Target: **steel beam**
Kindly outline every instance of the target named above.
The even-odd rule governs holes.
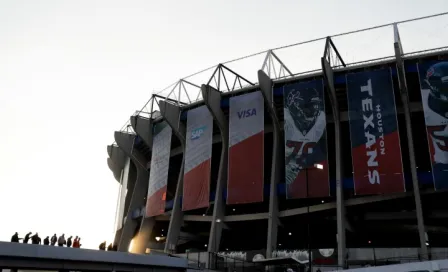
[[[280,150],[281,146],[280,131],[281,131],[280,124],[273,101],[273,80],[262,70],[258,70],[258,78],[261,91],[264,99],[264,103],[268,111],[273,123],[273,135],[272,156],[270,184],[269,209],[268,220],[268,226],[267,245],[266,258],[272,258],[272,253],[277,247],[277,240],[279,220],[278,217],[278,203],[277,184],[279,183],[281,168]]]
[[[185,156],[183,156],[177,184],[173,207],[165,245],[165,252],[175,252],[176,248],[179,238],[181,227],[183,223],[183,213],[181,205],[181,199],[183,191],[183,184]],[[181,143],[182,153],[185,154],[185,138],[186,130],[185,125],[180,121],[181,107],[165,101],[159,101],[159,107],[161,114],[165,120],[172,129],[173,133],[177,136]]]
[[[218,252],[221,239],[223,225],[222,221],[225,215],[225,201],[223,197],[224,190],[227,181],[228,163],[229,126],[227,119],[220,107],[221,101],[221,92],[208,85],[202,85],[201,90],[205,105],[207,106],[221,132],[221,137],[222,147],[219,168],[216,184],[216,190],[213,210],[213,214],[210,233],[208,246],[207,248],[208,252]]]
[[[146,168],[147,162],[144,158],[138,151],[134,149],[134,142],[136,135],[118,131],[114,134],[116,142],[121,149],[132,161],[136,167],[137,172],[137,176],[128,207],[125,211],[126,216],[124,224],[123,224],[121,237],[118,246],[118,250],[123,252],[128,251],[131,240],[133,239],[134,233],[138,225],[136,221],[132,219],[132,212],[143,205],[146,195],[148,186],[149,174]]]
[[[425,258],[429,258],[426,242],[426,237],[424,221],[418,180],[416,168],[415,154],[410,111],[410,105],[404,65],[402,46],[397,25],[394,23],[394,40],[395,38],[394,47],[396,60],[396,64],[401,98],[403,106],[403,112],[405,117],[407,141],[408,145],[409,155],[408,157],[410,164],[413,189],[416,207],[416,213],[420,245],[420,254]]]
[[[229,215],[224,217],[224,222],[230,222],[245,221],[262,220],[269,219],[269,213],[255,213],[251,214],[235,215]]]
[[[406,192],[404,193],[400,193],[384,195],[375,195],[348,199],[344,202],[346,207],[361,205],[409,197],[413,196],[413,192]],[[255,213],[251,214],[231,215],[224,216],[223,222],[228,222],[245,221],[269,219],[269,213]],[[306,207],[300,207],[302,208],[297,208],[279,211],[278,216],[279,218],[306,214],[308,212]],[[336,209],[336,202],[327,202],[327,203],[310,206],[309,212],[311,213],[334,209]],[[184,215],[184,221],[205,222],[212,222],[212,216],[191,215]],[[441,213],[439,210],[430,214],[429,217],[434,218],[443,218],[448,217],[448,213]],[[421,193],[424,195],[429,195],[447,192],[445,191],[440,191],[428,190]],[[169,215],[160,215],[156,217],[156,221],[169,221]]]
[[[337,230],[338,258],[338,265],[341,267],[345,267],[346,254],[345,235],[346,230],[345,225],[345,211],[343,195],[342,173],[343,165],[342,167],[341,139],[340,116],[339,107],[336,95],[333,78],[333,71],[330,64],[325,57],[321,57],[321,61],[323,73],[327,89],[330,98],[335,129],[335,151],[336,155],[335,159],[336,163],[336,198]]]

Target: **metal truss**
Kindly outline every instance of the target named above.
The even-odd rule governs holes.
[[[216,68],[212,75],[207,83],[209,85],[220,91],[224,91],[230,92],[236,90],[235,87],[238,89],[242,89],[244,85],[245,86],[249,85],[254,86],[255,84],[238,74],[233,71],[227,67],[223,64],[219,64]],[[224,86],[223,81],[225,84]]]
[[[331,37],[327,37],[326,40],[324,52],[323,57],[330,65],[332,67],[336,67],[341,66],[346,67],[346,65],[344,61],[339,53],[338,49],[337,49],[332,40]]]
[[[283,78],[288,76],[293,76],[293,74],[273,51],[274,50],[269,50],[266,54],[266,56],[261,69],[262,70],[267,74],[270,78],[275,79]],[[277,68],[278,70],[278,75],[277,72]]]
[[[426,23],[431,24],[427,29],[433,30],[434,26],[440,25],[445,28],[448,12],[391,23],[314,39],[263,51],[218,64],[194,73],[179,80],[158,92],[155,92],[141,110],[134,114],[148,118],[153,118],[159,115],[158,110],[158,101],[162,99],[182,107],[202,100],[200,86],[206,83],[223,92],[229,92],[256,85],[256,82],[251,82],[248,78],[234,72],[234,70],[256,72],[260,66],[259,60],[241,68],[241,64],[259,57],[265,54],[264,60],[261,64],[261,69],[271,78],[275,80],[291,77],[297,77],[321,71],[321,65],[320,60],[323,55],[319,51],[324,41],[325,45],[324,57],[336,71],[348,67],[370,64],[387,59],[394,60],[396,55],[392,52],[378,53],[377,48],[390,49],[389,45],[392,41],[389,34],[397,35],[397,30],[403,28],[402,35],[406,34],[410,37],[410,32],[422,29],[421,24]],[[406,39],[401,38],[402,42],[411,49],[403,52],[403,57],[413,57],[431,52],[436,55],[448,51],[448,47],[445,42],[437,45],[437,42],[448,40],[448,35],[445,29],[440,29],[431,44],[418,49],[413,43],[406,43]],[[281,59],[293,59],[288,68]],[[122,128],[123,132],[132,130],[127,122]],[[440,20],[442,24],[435,24],[429,20]],[[319,50],[315,52],[307,52],[310,48]],[[380,42],[387,43],[384,47],[378,46]],[[295,55],[301,55],[303,59],[297,59]],[[338,44],[339,51],[335,48],[334,42]],[[377,56],[371,56],[373,51],[377,52]],[[429,33],[418,33],[423,36]],[[414,27],[417,22],[419,27]]]

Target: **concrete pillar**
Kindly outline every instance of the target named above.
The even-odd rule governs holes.
[[[258,78],[259,84],[264,100],[267,109],[273,122],[273,148],[271,169],[270,186],[269,209],[268,225],[267,246],[266,258],[272,258],[272,253],[277,247],[277,238],[279,221],[278,214],[278,201],[277,186],[279,182],[281,170],[280,148],[282,148],[280,132],[281,131],[278,117],[273,102],[273,80],[262,70],[258,70]]]
[[[151,119],[140,116],[131,116],[130,118],[131,126],[138,136],[139,135],[141,139],[143,139],[144,142],[151,150],[152,146],[152,142],[153,138],[152,131],[153,125],[152,127],[153,120]]]
[[[116,169],[120,172],[122,171],[125,165],[127,157],[126,155],[118,146],[114,145],[110,145],[108,146],[107,147],[107,151],[110,159],[116,167]]]
[[[118,250],[124,252],[128,251],[130,243],[133,238],[135,231],[138,226],[137,221],[132,219],[132,212],[144,205],[144,198],[146,197],[149,178],[149,173],[146,169],[147,162],[143,155],[138,152],[134,147],[134,142],[136,135],[117,131],[114,136],[117,144],[121,149],[132,161],[136,167],[137,175],[135,185],[130,199],[129,206],[125,211],[126,218],[122,228],[120,241],[118,245]]]
[[[141,254],[145,253],[148,244],[155,224],[155,219],[143,216],[138,233],[133,239],[133,243],[132,252]],[[139,116],[131,116],[130,119],[131,125],[136,134],[140,137],[149,148],[151,151],[152,147],[152,130],[153,124],[152,119],[146,118]]]
[[[115,168],[114,176],[119,182],[122,187],[123,178],[127,178],[127,187],[125,188],[132,192],[134,188],[136,175],[134,168],[129,169],[130,165],[128,163],[128,169],[125,171],[126,164],[129,158],[117,145],[108,145],[107,148],[107,152],[109,156],[108,160],[108,164],[113,164]],[[124,220],[121,216],[121,209],[127,210],[129,206],[130,200],[133,194],[129,193],[126,197],[121,205],[117,207],[117,220]],[[121,238],[122,229],[121,227],[116,230],[114,241],[113,243],[117,246]],[[117,205],[122,200],[120,194],[120,198],[117,202]],[[128,176],[124,177],[125,173]]]
[[[119,169],[119,167],[115,165],[111,158],[107,158],[107,163],[109,168],[112,172],[116,181],[120,182],[121,177],[121,173],[122,169]]]
[[[426,235],[421,201],[419,185],[416,168],[415,154],[414,149],[412,127],[410,111],[408,90],[406,80],[404,64],[402,47],[397,25],[394,23],[394,36],[395,40],[394,45],[398,78],[399,82],[400,94],[403,105],[403,112],[405,117],[406,129],[406,133],[408,140],[409,157],[415,202],[416,206],[416,212],[420,246],[420,255],[424,258],[429,258],[428,251],[426,244]]]
[[[321,61],[324,78],[329,93],[334,121],[335,131],[335,149],[336,157],[335,155],[336,165],[336,195],[337,227],[338,258],[338,265],[341,267],[345,267],[346,263],[346,247],[345,240],[346,242],[345,234],[346,230],[345,225],[346,218],[345,217],[345,210],[343,194],[342,160],[341,149],[340,115],[338,102],[337,100],[333,77],[333,71],[329,62],[325,58],[321,58]]]
[[[228,163],[229,126],[228,122],[226,117],[221,109],[221,92],[208,85],[202,85],[201,88],[202,95],[204,99],[205,104],[214,118],[221,132],[222,148],[216,188],[214,203],[212,220],[208,246],[208,252],[218,252],[220,244],[223,226],[223,219],[225,215],[225,202],[223,196],[224,189],[227,183]]]
[[[182,224],[183,224],[183,213],[181,203],[181,199],[183,192],[184,161],[185,159],[185,138],[186,130],[185,125],[180,121],[181,109],[179,106],[163,101],[159,101],[159,108],[162,116],[172,129],[173,133],[177,136],[181,143],[181,147],[183,152],[183,156],[180,170],[178,180],[173,206],[171,213],[170,221],[167,236],[165,247],[165,252],[170,253],[175,252],[179,237]]]

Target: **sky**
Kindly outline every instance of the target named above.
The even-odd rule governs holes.
[[[78,235],[82,237],[84,247],[95,248],[102,240],[112,241],[116,206],[119,187],[107,165],[106,145],[113,143],[113,133],[121,127],[137,109],[141,108],[154,91],[159,91],[179,79],[207,67],[242,56],[280,46],[357,29],[448,11],[448,1],[392,0],[311,0],[307,1],[233,0],[125,1],[103,0],[0,0],[0,122],[2,126],[0,139],[0,240],[8,241],[16,230],[23,236],[27,231],[38,232],[43,237],[54,234]],[[410,23],[401,34],[408,52],[429,46],[446,46],[447,39],[440,37],[447,34],[448,16],[425,26]],[[346,45],[342,53],[350,62],[359,59],[349,47],[361,42],[356,48],[360,54],[367,54],[368,49],[375,55],[384,56],[381,50],[392,51],[392,33],[388,30],[363,38],[339,39],[340,44]],[[288,58],[291,68],[305,69],[305,63],[293,58]],[[248,78],[255,78],[259,66],[242,69]],[[323,53],[323,47],[310,45],[310,49]],[[320,54],[312,59],[318,62]]]

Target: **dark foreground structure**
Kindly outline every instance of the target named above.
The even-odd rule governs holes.
[[[108,252],[93,250],[45,246],[21,244],[17,243],[8,243],[0,242],[0,267],[4,269],[43,270],[70,271],[137,271],[142,270],[146,271],[161,272],[187,271],[187,263],[186,259],[157,255],[151,256],[147,256],[118,252]]]
[[[247,261],[284,257],[315,265],[329,265],[340,268],[367,262],[380,262],[408,258],[415,260],[441,258],[448,254],[448,180],[445,175],[448,163],[448,119],[448,48],[438,46],[405,52],[399,30],[408,24],[447,19],[446,14],[423,20],[417,19],[320,39],[271,50],[214,67],[207,76],[200,78],[195,74],[170,86],[164,94],[154,94],[142,110],[137,111],[120,131],[115,132],[115,143],[107,147],[108,165],[122,189],[117,211],[117,228],[115,240],[119,250],[146,253],[157,250],[193,258],[199,263],[210,263],[209,253]],[[382,31],[394,39],[373,40],[374,48],[359,45],[356,49],[370,56],[381,55],[380,48],[387,48],[385,55],[349,63],[342,56],[350,55],[350,50],[344,50],[344,38],[364,34],[370,31]],[[312,61],[314,66],[296,59],[282,58],[283,51],[294,47],[300,52],[305,44],[320,52]],[[237,64],[261,55],[260,67],[240,74]],[[364,40],[357,36],[348,43]],[[301,70],[301,65],[315,69]]]

